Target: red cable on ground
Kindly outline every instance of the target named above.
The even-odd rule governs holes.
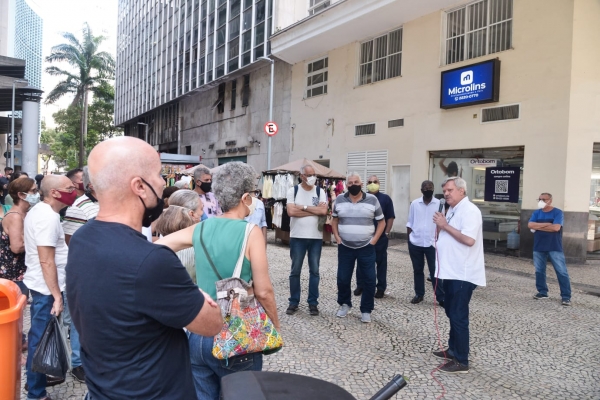
[[[440,268],[437,268],[435,280],[436,279],[433,293],[434,305],[434,324],[437,336],[438,344],[441,351],[444,352],[444,357],[446,354],[441,341],[441,335],[439,329],[437,318],[437,301],[436,296],[437,286],[439,282],[438,277]],[[439,371],[444,364],[441,364],[430,372],[430,375],[435,382],[442,388],[442,394],[435,398],[438,400],[444,398],[446,391],[444,386],[434,375],[435,372]],[[437,248],[437,237],[435,243],[436,263],[440,264],[439,263]]]

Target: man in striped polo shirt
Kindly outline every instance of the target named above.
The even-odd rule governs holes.
[[[347,178],[348,192],[337,197],[333,210],[332,230],[338,245],[338,267],[337,278],[339,310],[336,315],[341,318],[346,317],[352,305],[351,300],[351,280],[353,275],[355,262],[361,277],[362,294],[360,308],[362,322],[367,323],[371,322],[371,313],[374,307],[374,299],[376,282],[375,269],[376,256],[375,245],[385,229],[385,222],[382,209],[377,198],[362,191],[362,182],[360,176],[356,173],[350,173]],[[372,220],[378,221],[376,229]]]

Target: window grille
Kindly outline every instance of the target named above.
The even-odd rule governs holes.
[[[355,125],[355,136],[374,135],[375,133],[375,129],[376,125],[374,123],[372,124]]]
[[[363,183],[363,189],[366,187],[368,176],[376,175],[380,183],[380,191],[386,194],[387,184],[388,154],[388,150],[378,150],[376,151],[371,151],[351,152],[347,154],[347,173],[354,172],[359,174]]]
[[[482,109],[482,116],[481,122],[484,123],[498,121],[519,119],[520,115],[520,107],[517,103],[516,105],[511,105],[496,107],[486,108]]]
[[[401,72],[402,46],[402,27],[389,33],[371,40],[361,43],[360,53],[359,74],[359,85],[367,84],[395,77],[400,76]]]
[[[512,32],[513,0],[480,0],[449,12],[446,16],[445,64],[450,64],[510,49],[512,45]]]
[[[312,62],[307,65],[307,81],[306,98],[308,98],[327,93],[328,71],[328,56]]]
[[[394,119],[396,120],[392,120],[388,121],[388,128],[403,127],[404,125],[404,119]]]
[[[330,6],[331,2],[330,0],[309,0],[309,15],[313,15]]]

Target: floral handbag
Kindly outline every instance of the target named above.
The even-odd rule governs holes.
[[[283,341],[261,304],[256,299],[253,294],[247,294],[252,287],[252,281],[247,282],[240,278],[248,237],[255,224],[247,224],[240,254],[232,278],[223,279],[217,270],[202,240],[202,234],[203,226],[201,227],[200,238],[201,245],[214,272],[219,279],[216,283],[217,295],[217,302],[220,306],[223,317],[225,321],[220,333],[214,337],[212,354],[215,358],[224,360],[236,356],[254,353],[273,354],[283,347]]]

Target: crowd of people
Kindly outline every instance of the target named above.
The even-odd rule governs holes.
[[[240,279],[252,283],[250,291],[279,333],[281,328],[267,258],[265,209],[258,196],[256,171],[246,163],[234,162],[223,165],[214,173],[202,167],[194,171],[194,190],[165,186],[159,157],[149,144],[132,137],[118,137],[98,144],[89,155],[88,166],[62,175],[49,175],[35,180],[7,169],[0,181],[3,190],[0,238],[0,277],[14,281],[31,300],[31,325],[22,345],[27,352],[27,399],[50,399],[45,388],[65,381],[32,371],[32,357],[53,314],[69,327],[73,378],[88,385],[87,399],[146,398],[178,398],[219,399],[221,378],[237,371],[262,369],[263,353],[242,354],[222,360],[213,357],[213,340],[223,327],[223,313],[217,301],[228,295],[216,290],[216,282],[233,275],[238,258],[241,263]],[[448,210],[433,196],[434,182],[424,181],[421,187],[422,196],[411,203],[407,225],[408,245],[414,273],[414,305],[422,303],[425,293],[425,261],[437,304],[444,308],[451,325],[447,348],[432,353],[446,361],[438,370],[449,373],[469,372],[469,303],[476,286],[486,286],[481,211],[468,200],[466,181],[454,175],[441,184]],[[347,191],[336,198],[331,211],[333,235],[338,246],[337,297],[339,319],[350,315],[353,295],[360,296],[360,321],[370,324],[375,301],[386,296],[388,238],[395,219],[393,200],[381,191],[378,176],[369,176],[364,192],[360,174],[350,172],[346,178]],[[299,173],[299,184],[288,190],[286,210],[290,217],[290,267],[287,315],[298,314],[302,295],[301,272],[304,259],[308,257],[309,276],[307,302],[310,316],[319,316],[319,268],[323,239],[323,219],[329,214],[327,200],[312,166],[304,165]],[[562,250],[562,211],[552,206],[552,196],[544,192],[528,226],[535,231],[536,300],[549,298],[545,277],[546,258],[550,258],[559,277],[563,305],[570,305],[570,284]],[[352,291],[351,282],[356,268],[356,288]]]

